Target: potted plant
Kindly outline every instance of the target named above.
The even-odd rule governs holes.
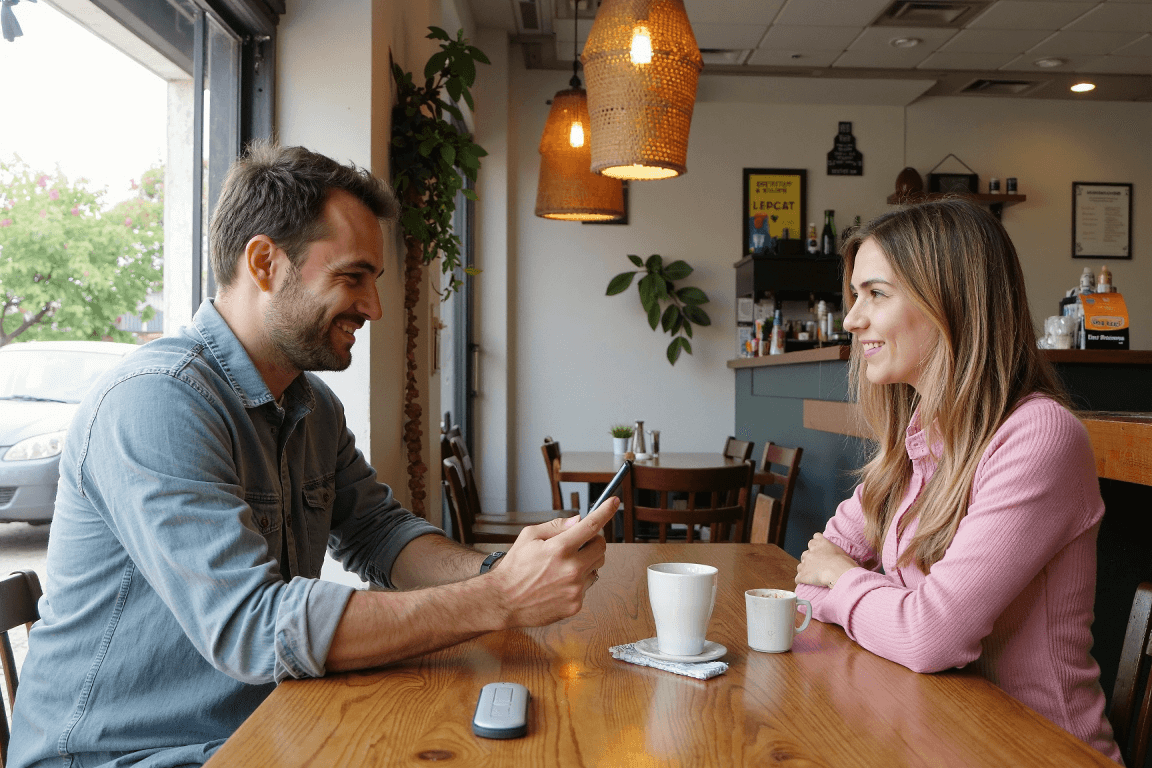
[[[617,424],[610,427],[610,433],[613,438],[613,453],[620,456],[629,450],[629,441],[633,434],[633,427],[625,424]]]

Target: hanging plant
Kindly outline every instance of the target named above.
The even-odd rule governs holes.
[[[485,151],[455,124],[464,124],[457,104],[462,100],[471,109],[475,109],[470,89],[476,79],[476,63],[491,63],[482,51],[468,44],[461,29],[454,40],[442,29],[432,26],[427,38],[441,41],[440,50],[432,55],[425,66],[423,83],[418,85],[412,75],[393,62],[392,69],[398,98],[392,114],[391,166],[393,170],[392,183],[401,204],[399,222],[405,246],[405,323],[406,345],[405,423],[403,435],[407,451],[411,511],[424,516],[426,466],[422,460],[422,427],[416,373],[416,313],[424,267],[440,255],[442,272],[450,276],[443,298],[462,286],[461,240],[452,228],[458,192],[475,201],[475,192],[465,187],[465,178],[474,183]],[[463,272],[472,275],[479,271],[464,267]]]
[[[637,285],[641,304],[647,314],[648,322],[653,331],[659,326],[673,337],[665,353],[670,363],[674,366],[682,351],[692,354],[690,339],[693,335],[693,324],[708,327],[711,323],[709,316],[700,305],[708,303],[709,299],[701,289],[693,287],[676,288],[675,281],[685,279],[694,269],[681,259],[664,266],[661,255],[653,254],[646,262],[635,255],[628,255],[628,260],[646,272]],[[609,284],[605,295],[612,296],[622,293],[629,288],[640,269],[617,274]]]

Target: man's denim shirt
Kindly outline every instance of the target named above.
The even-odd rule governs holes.
[[[245,350],[209,300],[179,337],[160,339],[132,353],[86,396],[67,435],[48,554],[40,621],[33,627],[16,704],[9,766],[187,765],[203,763],[282,679],[323,676],[330,643],[352,588],[318,579],[327,545],[344,567],[370,582],[387,587],[394,559],[417,536],[440,531],[402,509],[356,448],[337,397],[315,376],[302,374],[287,389],[279,407]]]

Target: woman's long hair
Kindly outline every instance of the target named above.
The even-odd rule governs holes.
[[[923,393],[904,383],[874,385],[866,380],[861,345],[853,344],[849,373],[862,410],[877,439],[868,463],[860,470],[867,539],[876,552],[881,552],[883,540],[905,494],[913,471],[905,447],[906,431],[916,409],[938,467],[933,476],[900,524],[901,533],[916,518],[920,522],[900,564],[913,563],[925,573],[944,555],[968,509],[975,470],[995,432],[1025,396],[1039,392],[1066,403],[1063,389],[1050,364],[1039,353],[1017,254],[1004,228],[988,211],[960,197],[907,206],[879,216],[854,232],[843,247],[845,298],[852,297],[849,286],[858,248],[871,238],[886,255],[898,281],[939,333],[938,342],[921,362],[919,381],[930,383]]]

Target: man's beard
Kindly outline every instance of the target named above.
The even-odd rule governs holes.
[[[284,360],[297,370],[304,371],[327,370],[338,371],[346,369],[351,363],[351,353],[340,354],[334,346],[331,336],[331,323],[326,320],[327,311],[302,283],[298,268],[291,266],[287,281],[273,297],[265,314],[265,324],[269,339]]]

